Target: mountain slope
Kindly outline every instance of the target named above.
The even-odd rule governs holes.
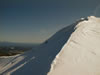
[[[87,21],[85,20],[76,25],[76,30],[72,34],[68,41],[64,46],[60,52],[56,57],[53,62],[51,66],[52,66],[50,72],[49,71],[48,75],[100,75],[100,18],[98,18],[91,16],[90,18],[89,16]]]
[[[51,65],[51,64],[55,57],[61,49],[66,42],[67,42],[69,38],[72,33],[73,31],[74,33],[74,28],[75,26],[78,22],[75,23],[69,26],[62,29],[55,34],[49,39],[47,40],[43,43],[37,48],[34,49],[29,52],[25,53],[24,54],[13,57],[5,57],[7,58],[1,57],[0,60],[0,75],[47,75],[48,71],[49,72]]]
[[[47,75],[48,72],[48,75],[100,75],[100,58],[100,46],[100,19],[92,16],[93,17],[84,18],[76,22],[69,26],[62,29],[55,34],[49,39],[47,40],[38,47],[30,51],[20,55],[8,57],[0,57],[0,75]],[[55,61],[52,63],[53,59]],[[56,55],[56,59],[55,57]]]

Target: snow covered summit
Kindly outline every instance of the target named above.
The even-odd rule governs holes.
[[[93,16],[87,18],[83,18],[69,26],[62,29],[57,32],[50,38],[43,43],[37,48],[33,49],[30,51],[26,53],[20,55],[8,57],[0,57],[0,75],[48,75],[46,74],[51,75],[100,75],[100,18],[97,18]]]
[[[93,16],[88,17],[88,20],[86,20],[80,19],[84,21],[78,23],[75,28],[76,29],[71,35],[71,36],[68,41],[61,50],[60,52],[56,57],[53,62],[51,66],[52,66],[50,72],[49,71],[48,75],[100,75],[100,18],[97,18]]]

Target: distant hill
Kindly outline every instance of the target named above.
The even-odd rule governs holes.
[[[9,42],[0,42],[0,47],[3,46],[18,46],[29,47],[33,47],[38,45],[40,44],[34,43],[21,43]]]

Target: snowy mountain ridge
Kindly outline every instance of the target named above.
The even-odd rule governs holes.
[[[60,30],[50,38],[43,43],[38,47],[30,51],[20,55],[9,57],[1,57],[0,60],[0,75],[48,75],[46,74],[51,75],[100,75],[100,18],[97,18],[93,16],[91,16],[87,18],[82,18],[71,25],[64,28]]]
[[[72,34],[68,41],[64,46],[59,54],[58,54],[53,62],[50,72],[49,71],[48,75],[100,75],[100,18],[97,18],[93,16],[88,17],[88,20],[86,20],[80,19],[84,21],[78,23],[78,25],[76,25],[75,29],[76,29]]]

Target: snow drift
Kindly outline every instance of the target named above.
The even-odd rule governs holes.
[[[87,18],[89,19],[87,20],[85,20],[77,24],[75,28],[76,30],[72,34],[68,41],[64,46],[59,54],[58,54],[53,62],[52,67],[49,73],[47,74],[50,75],[100,75],[100,18],[97,18],[92,16]]]
[[[8,57],[1,57],[0,60],[0,75],[48,75],[46,74],[51,75],[100,75],[100,19],[92,16],[92,17],[85,18],[81,19],[78,21],[69,26],[62,29],[55,34],[49,39],[47,40],[38,47],[30,51],[20,55]],[[56,59],[55,57],[56,55]],[[52,62],[53,60],[53,64]]]

